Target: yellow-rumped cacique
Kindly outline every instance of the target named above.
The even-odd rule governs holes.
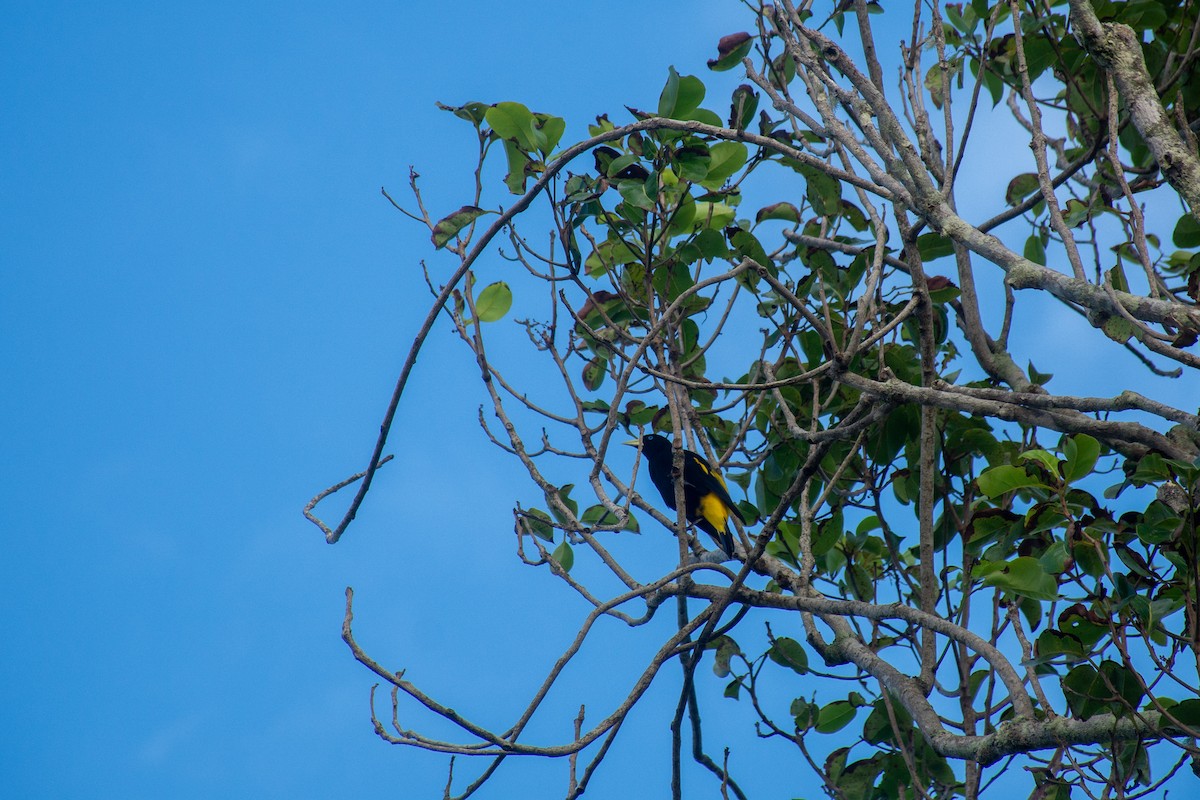
[[[692,451],[683,449],[683,491],[686,519],[707,533],[729,557],[733,555],[734,540],[730,532],[729,515],[735,516],[744,524],[746,523],[730,496],[721,473],[704,458]],[[640,448],[646,460],[651,480],[670,509],[677,509],[675,488],[672,474],[673,458],[671,441],[663,436],[651,434],[624,444]]]

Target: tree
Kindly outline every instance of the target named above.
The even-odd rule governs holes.
[[[680,764],[689,754],[713,773],[724,796],[745,796],[727,762],[704,751],[695,672],[705,662],[728,680],[725,697],[754,706],[762,736],[790,741],[832,798],[981,797],[998,772],[1014,764],[1031,772],[1037,797],[1132,797],[1200,775],[1199,417],[1169,400],[1172,384],[1195,379],[1200,316],[1199,10],[1194,3],[1055,0],[896,5],[849,1],[747,7],[751,30],[722,37],[707,80],[670,70],[656,110],[629,109],[629,123],[598,117],[585,140],[562,147],[566,121],[513,102],[445,107],[478,134],[480,177],[504,153],[503,188],[478,178],[471,202],[439,220],[427,213],[414,172],[410,216],[459,261],[449,278],[427,277],[434,298],[396,387],[367,470],[319,494],[305,511],[335,543],[372,485],[409,373],[436,319],[447,318],[476,364],[498,426],[479,415],[488,437],[528,473],[536,501],[515,506],[516,555],[558,577],[593,608],[521,717],[507,730],[487,730],[372,658],[354,639],[349,589],[343,635],[355,656],[388,687],[456,727],[460,738],[443,741],[375,717],[376,732],[389,742],[488,760],[459,796],[471,795],[510,756],[570,757],[568,798],[582,794],[632,708],[669,664],[683,670],[673,732],[674,796],[681,797]],[[551,745],[525,744],[522,732],[602,616],[641,626],[670,604],[679,621],[618,706],[593,721],[580,712],[574,738]],[[745,519],[732,560],[705,551],[681,512],[670,517],[628,470],[616,469],[615,442],[653,429],[722,466]],[[1063,393],[1032,361],[1059,342],[1032,329],[1057,308],[1077,318],[1094,346],[1137,365],[1137,390],[1103,397],[1106,375],[1075,377]],[[637,580],[609,550],[621,531],[677,532],[679,564],[653,581]],[[361,479],[356,497],[335,529],[311,513],[322,498]],[[518,348],[495,323],[511,311],[513,288],[535,313],[519,321],[526,345]],[[980,195],[970,176],[1002,165],[1010,179],[1002,196]],[[786,714],[762,699],[765,681],[796,675]],[[981,129],[1007,125],[1023,133],[1001,152],[976,145]],[[536,357],[553,380],[510,383],[508,368]],[[576,577],[584,560],[621,586],[604,594]],[[507,280],[476,281],[497,249],[509,260]],[[548,240],[525,234],[544,225]]]

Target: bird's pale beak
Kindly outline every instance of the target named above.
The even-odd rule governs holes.
[[[640,447],[641,443],[641,439],[631,439],[633,440],[626,441],[621,444],[634,447]]]

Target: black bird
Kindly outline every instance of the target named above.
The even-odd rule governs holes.
[[[683,453],[683,489],[686,519],[707,533],[729,557],[733,555],[734,540],[729,530],[728,518],[731,514],[746,523],[729,495],[725,482],[719,471],[700,455],[685,449]],[[640,446],[647,462],[651,479],[667,506],[674,511],[677,507],[674,481],[672,474],[672,444],[667,438],[654,434],[624,443],[635,447]]]

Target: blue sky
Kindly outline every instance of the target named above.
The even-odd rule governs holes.
[[[52,2],[7,9],[0,41],[0,254],[8,279],[0,300],[4,373],[6,551],[1,559],[0,792],[9,797],[333,797],[385,792],[404,797],[440,797],[446,758],[386,746],[372,734],[366,711],[370,678],[339,641],[345,586],[355,586],[358,629],[364,647],[457,708],[503,728],[571,638],[586,609],[547,575],[520,567],[512,551],[510,508],[530,490],[474,427],[480,395],[471,363],[443,330],[431,339],[404,399],[389,451],[397,452],[347,536],[331,548],[299,512],[312,493],[363,467],[398,368],[428,303],[419,260],[436,272],[452,262],[378,194],[381,185],[402,196],[410,164],[417,167],[432,215],[446,213],[469,199],[472,131],[433,103],[514,100],[567,117],[569,139],[600,112],[655,104],[669,65],[702,75],[719,36],[747,27],[736,2],[658,3],[470,3],[439,3],[323,5],[286,3],[108,4],[86,8]],[[570,675],[556,698],[567,709],[534,727],[537,741],[562,741],[582,694],[594,720],[622,695],[635,669],[624,656],[651,652],[671,625],[635,631],[602,625],[583,653],[592,672]],[[665,792],[672,681],[659,682],[634,718],[588,796],[606,797],[648,783]],[[767,741],[755,758],[779,757],[788,774],[741,772],[751,787],[788,797],[805,791],[793,753]],[[503,768],[489,796],[502,797],[535,779],[565,786],[565,765],[530,763]],[[628,545],[647,573],[669,569],[675,548],[668,536],[644,536]],[[715,698],[704,709],[715,730],[750,730],[748,709]],[[695,789],[715,795],[712,782],[692,774]]]
[[[410,163],[420,170],[432,214],[458,207],[468,192],[472,133],[433,103],[513,99],[569,117],[576,136],[596,113],[655,102],[669,65],[700,71],[720,35],[743,28],[734,3],[692,3],[685,20],[665,4],[489,3],[431,3],[375,4],[71,4],[50,2],[8,8],[0,32],[0,253],[8,278],[0,303],[4,373],[6,553],[0,560],[3,648],[0,654],[0,792],[10,797],[332,797],[385,791],[402,796],[441,796],[446,759],[384,745],[372,734],[366,711],[370,677],[339,642],[344,587],[355,585],[363,644],[464,708],[500,724],[569,640],[585,611],[546,576],[518,566],[512,552],[510,503],[528,491],[473,427],[479,395],[468,363],[445,335],[433,337],[393,434],[397,461],[386,468],[354,528],[332,548],[299,513],[313,492],[363,467],[399,364],[428,302],[418,262],[450,263],[378,194],[381,185],[402,193]],[[562,763],[502,771],[494,796],[534,774],[565,782]],[[631,745],[613,755],[663,775],[666,749]],[[464,520],[462,460],[482,470]],[[656,734],[667,724],[661,706],[641,720]],[[612,773],[608,787],[627,785],[629,773]],[[517,635],[531,621],[539,636]]]

